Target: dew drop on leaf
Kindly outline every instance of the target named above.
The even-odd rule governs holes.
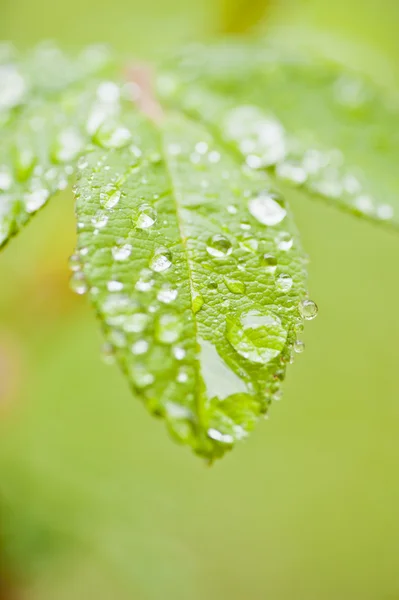
[[[315,302],[311,300],[307,299],[304,299],[299,305],[299,310],[302,317],[306,320],[310,320],[314,319],[317,315],[318,311],[318,308]]]
[[[278,224],[286,217],[286,211],[282,204],[282,201],[278,195],[273,193],[263,192],[249,201],[248,206],[251,215],[260,223],[267,226],[273,226]]]
[[[277,235],[276,240],[277,244],[277,248],[282,251],[287,251],[291,249],[293,245],[293,239],[291,235],[286,232],[282,232]]]
[[[83,295],[88,291],[88,287],[86,281],[84,273],[81,271],[76,271],[72,273],[70,280],[70,287],[72,291],[79,295]]]
[[[141,355],[145,354],[148,350],[149,346],[148,342],[145,340],[139,340],[133,344],[131,348],[132,353],[135,355]]]
[[[177,315],[171,314],[165,314],[161,315],[156,324],[155,334],[158,341],[164,344],[171,344],[175,342],[179,339],[182,329],[182,323]]]
[[[239,323],[229,317],[226,322],[226,335],[227,339],[236,351],[243,357],[251,362],[261,364],[266,364],[279,355],[285,346],[287,334],[281,323],[280,318],[270,311],[262,313],[255,311],[251,311],[241,316]]]
[[[232,244],[229,239],[224,236],[220,234],[216,234],[209,238],[207,244],[206,249],[209,255],[215,258],[224,258],[230,255],[233,249]]]
[[[125,244],[121,246],[116,246],[112,248],[112,253],[114,260],[119,261],[117,262],[122,262],[128,259],[131,254],[132,250],[132,246],[129,244]]]
[[[278,290],[284,293],[286,293],[292,288],[293,282],[292,278],[289,275],[285,274],[280,274],[278,278],[277,277],[276,285]]]
[[[244,294],[246,289],[246,287],[244,283],[240,281],[232,279],[225,277],[224,282],[229,290],[234,294]]]
[[[151,206],[147,204],[142,204],[139,209],[138,215],[137,215],[135,223],[137,228],[142,229],[146,229],[152,227],[156,221],[157,217],[157,211]]]
[[[276,273],[275,272],[277,268],[277,260],[275,256],[270,254],[265,254],[263,257],[263,261],[266,267],[267,272],[274,273]]]
[[[162,247],[157,249],[155,253],[150,262],[150,267],[153,271],[158,272],[162,272],[170,268],[172,264],[172,256],[171,252],[166,248]]]
[[[304,342],[300,340],[296,340],[294,344],[294,351],[299,354],[304,352],[305,348],[305,346]]]
[[[25,205],[27,213],[33,213],[40,209],[46,202],[49,197],[49,192],[45,189],[37,189],[25,195]]]

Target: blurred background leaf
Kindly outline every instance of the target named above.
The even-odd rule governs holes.
[[[100,359],[97,326],[85,301],[74,297],[68,289],[67,255],[71,253],[75,242],[72,195],[65,192],[0,256],[0,343],[3,361],[15,361],[7,373],[12,378],[1,401],[0,472],[2,562],[22,581],[26,600],[113,599],[161,600],[240,599],[307,600],[392,600],[399,596],[397,558],[399,551],[399,484],[396,474],[399,469],[397,348],[399,339],[397,262],[399,241],[396,237],[295,195],[293,208],[310,260],[310,290],[320,307],[320,317],[306,332],[307,353],[291,368],[283,401],[272,408],[270,421],[259,427],[252,439],[215,468],[209,470],[168,440],[161,425],[150,419],[139,402],[135,402],[116,368],[105,368]],[[45,0],[1,0],[0,36],[27,48],[43,38],[54,38],[68,48],[75,48],[102,40],[133,56],[156,59],[183,42],[211,38],[220,28],[220,6],[211,0],[183,3],[178,0],[71,1],[59,4]],[[378,55],[372,68],[383,77],[390,75],[387,60],[399,65],[398,4],[392,0],[337,0],[334,4],[319,0],[282,1],[269,15],[269,26],[302,26],[306,32],[319,27],[319,34],[304,34],[347,60],[370,68],[370,53],[361,49],[368,44]],[[331,42],[338,33],[348,37],[351,42]]]

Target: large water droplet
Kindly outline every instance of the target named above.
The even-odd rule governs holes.
[[[296,161],[292,160],[287,160],[278,164],[276,168],[276,173],[279,178],[289,182],[295,185],[299,185],[304,184],[308,176],[308,175],[305,169],[302,164]]]
[[[171,344],[175,342],[179,339],[182,329],[182,323],[177,315],[171,314],[165,314],[161,315],[157,322],[155,332],[157,340],[162,343],[167,344]]]
[[[115,351],[114,347],[111,343],[107,342],[105,342],[101,347],[101,357],[104,363],[110,365],[115,363]]]
[[[121,197],[121,191],[119,190],[115,190],[110,193],[105,194],[105,196],[102,200],[102,205],[107,209],[111,209],[115,207],[118,203]]]
[[[232,244],[229,239],[220,234],[216,234],[208,239],[206,250],[207,250],[208,254],[215,258],[224,258],[228,256],[232,253]]]
[[[122,282],[114,280],[112,280],[107,282],[107,287],[108,291],[113,292],[115,292],[122,291],[122,290],[124,286]]]
[[[307,320],[311,320],[315,318],[316,317],[318,312],[318,308],[315,302],[311,300],[307,299],[305,299],[300,303],[299,308],[300,313],[303,318]]]
[[[264,225],[271,226],[277,225],[279,223],[286,217],[286,210],[283,205],[283,201],[277,194],[271,193],[265,191],[260,193],[259,195],[249,201],[248,206],[251,215],[259,222]]]
[[[158,272],[162,272],[170,268],[172,264],[172,255],[169,249],[163,247],[156,249],[155,253],[150,262],[150,267],[153,271]]]
[[[283,327],[279,318],[271,312],[260,313],[257,311],[251,311],[242,316],[239,323],[229,317],[226,321],[226,337],[235,350],[243,357],[251,362],[261,364],[266,364],[279,355],[285,346],[287,336],[287,332]]]
[[[151,206],[147,204],[143,204],[139,207],[139,211],[135,223],[137,228],[141,229],[145,229],[149,228],[155,224],[157,217],[157,211]]]

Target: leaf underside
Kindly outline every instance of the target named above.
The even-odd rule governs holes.
[[[0,56],[0,245],[4,245],[55,193],[66,188],[73,176],[78,157],[90,141],[101,119],[101,112],[109,118],[108,103],[98,96],[99,82],[111,68],[111,57],[104,47],[97,46],[88,48],[75,59],[70,59],[53,45],[43,44],[27,57],[19,58],[5,45]]]
[[[276,47],[258,44],[232,42],[209,46],[191,46],[165,68],[158,81],[159,96],[169,104],[206,123],[225,141],[239,152],[251,167],[268,170],[273,177],[303,189],[306,194],[321,198],[347,211],[390,227],[399,228],[399,172],[396,165],[399,155],[399,96],[377,89],[365,76],[347,70],[341,65],[309,55],[293,56]]]
[[[275,191],[267,174],[243,167],[233,153],[207,131],[205,127],[177,114],[167,115],[162,127],[156,127],[141,116],[130,111],[122,124],[133,134],[127,146],[107,151],[97,148],[87,155],[87,166],[80,171],[77,186],[78,254],[81,264],[73,274],[82,293],[86,288],[102,322],[108,344],[131,384],[153,414],[163,417],[172,435],[209,460],[220,456],[238,440],[246,436],[277,393],[302,322],[298,307],[306,292],[306,277],[302,250],[286,203]]]

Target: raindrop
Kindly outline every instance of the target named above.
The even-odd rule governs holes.
[[[208,239],[206,250],[207,250],[208,254],[215,258],[224,258],[230,255],[233,249],[230,240],[223,236],[224,235],[216,234]]]
[[[158,272],[162,272],[170,268],[172,264],[172,256],[171,252],[166,248],[162,247],[157,249],[155,253],[150,262],[150,267],[153,271]]]
[[[70,269],[72,272],[79,271],[81,268],[80,254],[74,253],[69,258],[68,264]]]
[[[277,243],[277,248],[282,251],[287,251],[291,249],[294,241],[290,234],[286,232],[281,232],[277,235],[276,239]]]
[[[204,303],[204,299],[202,295],[201,294],[197,292],[193,292],[192,295],[192,310],[194,314],[198,313],[199,311],[202,307]]]
[[[85,294],[88,290],[88,286],[86,282],[84,273],[81,271],[76,271],[72,273],[70,280],[70,287],[76,294],[81,295]]]
[[[266,270],[271,273],[275,273],[275,272],[277,268],[277,261],[276,257],[270,254],[265,254],[263,258],[264,263],[266,266]]]
[[[294,349],[295,353],[299,354],[305,351],[305,346],[304,342],[300,340],[296,340],[294,344]]]
[[[318,311],[318,308],[315,302],[311,300],[307,299],[305,299],[300,303],[299,308],[300,313],[302,317],[306,320],[310,320],[314,319],[317,315]]]
[[[25,195],[25,205],[27,213],[32,213],[36,211],[43,206],[49,197],[49,192],[45,189],[37,189]]]
[[[178,360],[182,360],[185,358],[186,354],[185,350],[182,348],[177,346],[173,348],[173,353],[176,359]]]
[[[113,345],[109,342],[105,342],[101,347],[100,351],[101,353],[101,357],[104,363],[110,365],[115,363],[115,353]]]
[[[285,274],[280,274],[276,282],[276,286],[278,290],[284,293],[287,293],[292,288],[293,282],[292,278],[289,275]]]
[[[154,377],[143,365],[135,364],[131,369],[130,373],[133,382],[137,388],[141,389],[150,386],[154,381]]]
[[[124,318],[123,328],[126,332],[133,333],[142,333],[146,328],[150,320],[150,318],[147,314],[143,313],[134,313],[136,314],[129,315]]]
[[[227,208],[227,212],[230,214],[236,214],[237,212],[237,208],[233,205],[228,205]]]
[[[174,289],[169,286],[163,286],[157,295],[157,299],[161,302],[168,304],[174,301],[177,297],[178,293],[177,289]]]
[[[255,311],[250,311],[241,317],[240,322],[234,320],[229,318],[226,321],[226,335],[227,339],[239,355],[253,363],[262,364],[267,364],[281,353],[286,343],[287,333],[283,327],[279,318],[270,311],[262,313]]]
[[[180,383],[185,383],[187,382],[189,378],[187,369],[183,367],[179,370],[179,371],[177,375],[177,382]]]
[[[277,225],[279,223],[286,217],[286,210],[282,205],[283,203],[281,198],[276,193],[261,192],[259,195],[249,201],[248,207],[251,214],[257,221],[264,225],[271,226]]]
[[[245,283],[225,277],[224,282],[229,290],[234,294],[241,294],[245,293],[246,288]]]
[[[393,207],[387,204],[384,204],[377,206],[376,213],[377,213],[377,217],[382,220],[389,220],[393,218],[394,210],[393,212]]]
[[[67,162],[73,160],[79,153],[82,149],[84,144],[82,137],[76,129],[70,128],[59,133],[54,152],[54,160],[60,162]]]
[[[94,227],[98,230],[103,228],[107,225],[108,221],[108,216],[103,212],[105,211],[97,211],[96,215],[91,219],[91,221]]]
[[[122,290],[124,286],[123,283],[115,280],[110,280],[112,281],[107,282],[107,287],[108,291],[113,292],[123,291]]]
[[[121,192],[120,190],[116,190],[111,193],[112,194],[107,194],[105,199],[102,203],[105,209],[111,209],[115,207],[118,203],[121,197]]]
[[[153,285],[154,285],[154,281],[152,278],[152,271],[148,269],[143,269],[140,274],[140,278],[136,283],[135,288],[139,291],[146,292],[152,289]]]
[[[226,444],[233,444],[234,440],[233,436],[229,434],[224,434],[218,430],[213,428],[209,428],[207,433],[210,438],[218,442]]]
[[[154,208],[147,204],[142,204],[139,208],[139,212],[136,218],[135,224],[137,228],[142,229],[146,229],[152,227],[156,221],[157,217],[157,212]]]
[[[298,185],[305,183],[308,175],[304,167],[299,163],[295,161],[291,160],[286,160],[286,161],[279,163],[276,168],[276,173],[279,178],[287,181],[293,184]]]
[[[143,340],[139,340],[132,345],[131,350],[134,355],[140,355],[144,354],[148,351],[149,345],[147,341]]]
[[[5,166],[0,166],[0,190],[4,191],[8,190],[11,186],[13,181],[12,178],[10,170]]]
[[[182,329],[182,323],[177,315],[171,314],[165,314],[161,315],[157,322],[156,327],[155,334],[158,341],[165,344],[171,344],[175,342],[179,339]]]
[[[122,262],[128,259],[131,254],[132,250],[132,246],[129,244],[125,244],[121,246],[112,247],[112,253],[114,260],[121,262]]]

